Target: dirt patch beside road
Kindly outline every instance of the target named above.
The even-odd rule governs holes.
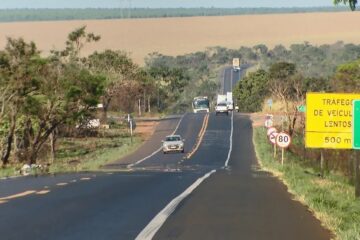
[[[140,135],[143,140],[147,140],[151,137],[154,132],[156,128],[159,123],[158,121],[143,121],[141,122],[137,122],[137,127],[136,125],[135,133]]]

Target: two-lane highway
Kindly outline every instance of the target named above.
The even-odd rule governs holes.
[[[221,116],[187,113],[182,117],[162,121],[150,141],[135,153],[107,167],[107,171],[96,173],[68,174],[56,176],[32,177],[0,180],[0,239],[12,240],[25,239],[53,239],[57,240],[88,239],[170,239],[311,239],[330,239],[330,235],[303,205],[292,200],[284,185],[266,172],[259,171],[252,141],[252,127],[249,118],[240,114]],[[186,154],[163,154],[160,148],[163,137],[174,132],[180,134],[186,139]],[[228,67],[224,72],[221,93],[229,92],[241,76]]]
[[[234,114],[234,141],[228,168],[220,169],[198,188],[173,214],[155,236],[155,239],[229,239],[263,240],[314,239],[318,240],[331,238],[330,233],[322,227],[320,222],[316,219],[306,207],[295,201],[284,185],[270,174],[259,170],[252,142],[252,122],[246,115]],[[215,161],[218,159],[207,156],[208,161]]]
[[[100,173],[88,175],[70,174],[57,177],[21,178],[4,180],[0,181],[0,188],[5,194],[0,197],[5,197],[12,193],[9,189],[13,186],[17,186],[17,191],[25,192],[36,186],[36,191],[28,195],[8,200],[0,205],[0,230],[7,239],[134,239],[161,210],[191,186],[208,171],[208,167],[202,168],[193,158],[201,162],[198,154],[204,151],[201,146],[191,159],[183,160],[185,154],[168,154],[164,155],[161,151],[135,166],[127,172]],[[175,132],[184,135],[187,144],[186,148],[190,150],[197,141],[199,133],[204,121],[205,114],[185,114]],[[204,137],[208,154],[225,159],[227,152],[225,144],[221,154],[219,154],[216,141],[212,140],[207,133]],[[229,124],[217,124],[221,128],[217,130],[213,128],[214,114],[209,118],[209,128],[218,131]],[[160,146],[161,142],[155,142],[156,146]],[[21,231],[17,231],[18,226],[22,226]],[[42,194],[37,194],[43,190],[47,190]],[[224,136],[229,138],[227,131]],[[121,170],[125,166],[119,165]]]
[[[202,142],[204,152],[199,151],[199,156],[203,164],[208,162],[218,169],[216,173],[199,187],[171,216],[157,233],[153,239],[226,239],[267,240],[272,239],[276,240],[299,239],[330,239],[332,236],[330,232],[322,227],[321,223],[317,220],[305,206],[295,201],[284,185],[269,173],[261,171],[258,164],[252,140],[252,123],[248,116],[235,113],[231,121],[218,115],[214,121],[213,128],[218,129],[217,136],[213,138],[219,154],[225,146],[230,152],[226,163],[220,169],[216,163],[220,164],[224,157],[220,155],[215,155],[207,145],[206,141]],[[232,90],[232,86],[238,81],[240,76],[230,68],[226,68],[224,74],[222,94]],[[211,136],[211,130],[207,133]],[[231,137],[229,141],[226,135]]]

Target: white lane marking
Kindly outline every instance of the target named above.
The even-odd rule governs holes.
[[[7,176],[9,177],[4,177],[0,178],[0,180],[6,180],[18,178],[23,177],[25,176]]]
[[[50,192],[50,190],[42,190],[35,193],[38,195],[44,195]]]
[[[89,177],[84,177],[79,180],[84,181],[91,180],[91,178]]]
[[[161,227],[167,219],[173,212],[182,200],[184,199],[193,192],[193,190],[197,188],[205,179],[209,178],[212,174],[216,172],[216,170],[212,170],[212,171],[206,174],[202,177],[198,179],[189,187],[181,194],[170,202],[167,206],[154,217],[150,222],[140,233],[136,238],[135,240],[149,240],[153,238],[156,233]]]
[[[233,88],[232,84],[233,86],[233,70],[231,70],[231,76],[230,81],[231,93],[233,89]]]
[[[132,164],[127,165],[127,168],[131,168],[141,163],[155,155],[162,150],[162,147],[161,147],[149,155],[142,159]]]
[[[228,167],[228,165],[230,158],[233,146],[233,120],[234,114],[232,111],[231,122],[231,127],[230,142],[230,146],[227,158],[225,163],[225,167]]]
[[[68,183],[62,182],[63,183],[58,183],[55,185],[59,186],[63,186],[68,185]]]
[[[134,163],[127,165],[127,168],[131,168],[141,163],[155,155],[162,150],[162,147],[161,147],[149,155],[138,161]],[[175,134],[177,131],[185,115],[186,114],[184,114],[179,121],[175,129],[171,135]]]
[[[30,190],[16,194],[5,197],[0,198],[0,201],[4,201],[11,200],[17,198],[24,197],[32,194],[36,192],[35,190]]]
[[[172,134],[173,135],[176,133],[183,119],[186,114],[183,114],[176,127]]]

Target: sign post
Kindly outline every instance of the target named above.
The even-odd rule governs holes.
[[[301,105],[297,107],[298,111],[304,113],[306,112],[306,106],[305,105]]]
[[[269,114],[267,114],[265,118],[265,124],[264,124],[266,128],[271,128],[273,125],[273,115]]]
[[[334,149],[360,149],[360,104],[357,99],[360,99],[360,94],[319,93],[307,93],[306,98],[306,130],[305,139],[307,148]],[[355,171],[355,196],[360,197],[360,182],[358,159],[355,159],[354,163]],[[322,152],[321,167],[324,165],[324,158]]]
[[[273,100],[272,99],[268,99],[267,101],[268,107],[269,105],[269,110],[271,111],[273,103]]]
[[[352,148],[355,149],[360,150],[360,100],[354,100],[353,103],[353,116],[352,123],[353,129],[352,133],[353,139],[353,144]]]
[[[306,98],[307,109],[306,110],[306,130],[305,139],[307,148],[343,149],[352,149],[353,142],[352,131],[352,105],[353,100],[360,99],[360,94],[349,94],[327,93],[307,93]]]
[[[268,133],[269,141],[273,144],[274,148],[274,158],[276,158],[277,151],[276,144],[276,137],[278,134],[277,130],[275,129],[277,128],[270,128],[268,131]]]
[[[354,158],[355,178],[355,197],[360,197],[360,185],[359,164],[359,157],[358,150],[360,150],[360,100],[354,100],[353,103],[352,125],[353,129],[352,133],[353,139],[353,145],[354,153],[353,153],[355,160]]]
[[[280,132],[276,137],[276,143],[282,150],[282,158],[281,162],[283,166],[284,163],[284,152],[285,148],[288,148],[291,142],[291,136],[288,134],[284,132]]]
[[[130,116],[130,114],[128,114],[128,119],[130,131],[131,139],[131,144],[133,141],[133,122]]]
[[[355,197],[358,198],[360,197],[360,181],[359,164],[360,164],[358,151],[354,150],[354,153],[353,153],[355,160],[354,158],[355,178]]]

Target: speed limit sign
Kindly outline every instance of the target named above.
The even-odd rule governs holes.
[[[281,148],[285,148],[289,147],[290,143],[291,143],[291,139],[290,135],[284,132],[279,133],[276,137],[276,144]]]

